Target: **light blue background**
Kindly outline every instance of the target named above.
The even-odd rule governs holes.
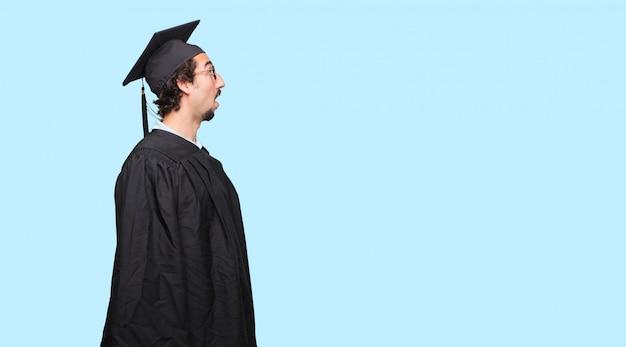
[[[328,1],[117,1],[83,2],[3,1],[0,5],[2,168],[0,211],[1,229],[0,346],[98,346],[108,303],[115,240],[113,186],[125,158],[141,136],[140,81],[122,88],[121,83],[154,32],[200,18],[201,22],[189,41],[206,49],[226,83],[215,119],[201,128],[199,138],[222,163],[239,191],[247,234],[256,311],[258,344],[264,347],[389,346],[626,346],[625,255],[625,149],[626,7],[621,1]]]

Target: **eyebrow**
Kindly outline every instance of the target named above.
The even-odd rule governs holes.
[[[208,61],[204,64],[204,67],[208,67],[206,66],[211,65],[212,68],[213,66],[212,60],[211,62],[210,60]]]

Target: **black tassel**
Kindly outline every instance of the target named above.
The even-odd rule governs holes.
[[[145,93],[145,89],[142,84],[142,98],[142,112],[143,124],[143,128],[144,138],[148,133],[148,128],[147,109],[147,105]]]

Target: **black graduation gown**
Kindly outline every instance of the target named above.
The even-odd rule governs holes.
[[[101,346],[171,346],[256,347],[252,296],[246,246],[238,196],[220,163],[205,150],[176,135],[160,130],[154,130],[138,143],[125,162],[118,177],[115,189],[117,244],[112,280],[111,295]]]

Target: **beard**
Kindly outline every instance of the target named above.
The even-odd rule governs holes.
[[[203,116],[203,121],[207,121],[207,122],[214,118],[214,110],[208,110]]]
[[[208,110],[203,116],[203,121],[209,121],[214,118],[214,113],[215,109],[211,108],[213,109]],[[218,89],[217,91],[217,95],[215,96],[216,100],[221,94],[221,89]]]

